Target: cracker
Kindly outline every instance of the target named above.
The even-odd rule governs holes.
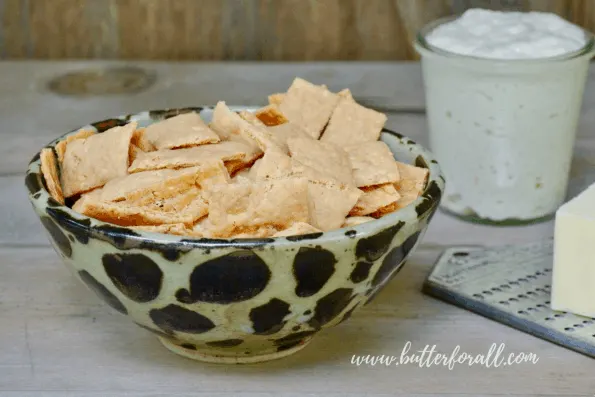
[[[378,185],[388,183],[393,183],[399,181],[400,177],[398,168],[393,155],[388,146],[383,141],[374,141],[351,146],[345,146],[344,149],[347,153],[352,167],[355,183],[357,187]]]
[[[266,152],[262,159],[258,160],[258,164],[254,170],[250,174],[250,178],[254,180],[261,180],[281,178],[289,175],[292,171],[292,159],[284,153],[276,150],[271,150]]]
[[[289,122],[275,126],[269,127],[267,128],[272,135],[272,137],[277,144],[285,153],[289,153],[287,141],[292,138],[298,138],[313,139],[304,129],[295,123]]]
[[[333,113],[321,139],[322,141],[334,143],[341,146],[354,145],[361,143],[378,140],[382,129],[386,122],[387,118],[384,114],[371,109],[366,108],[356,103],[353,99],[347,98],[341,98]]]
[[[211,144],[182,149],[172,150],[161,150],[145,153],[140,153],[128,170],[131,173],[150,170],[169,169],[177,169],[195,166],[202,164],[220,160],[223,161],[244,160],[248,155],[252,153],[252,148],[244,143],[231,141],[226,141],[215,144]]]
[[[342,226],[344,228],[349,227],[353,227],[358,225],[361,224],[375,220],[376,219],[368,216],[356,216],[354,217],[350,217],[346,218]]]
[[[146,152],[150,152],[156,150],[156,149],[148,140],[144,138],[144,136],[146,129],[144,128],[137,128],[132,137],[131,144],[136,146],[140,148],[142,151]]]
[[[332,144],[315,140],[304,138],[290,138],[287,142],[291,156],[296,160],[305,165],[330,176],[340,182],[354,186],[354,180],[349,159],[347,154],[343,149]]]
[[[87,138],[95,134],[95,131],[89,130],[80,130],[75,133],[66,137],[66,138],[56,144],[55,149],[58,158],[58,162],[61,164],[64,159],[64,155],[66,151],[66,146],[71,142],[77,139],[82,139]]]
[[[286,94],[284,93],[276,93],[268,96],[268,98],[269,104],[278,106],[282,103],[284,99]]]
[[[336,94],[342,98],[347,99],[354,101],[354,99],[351,92],[348,88],[345,88]]]
[[[388,183],[386,184],[362,189],[364,193],[361,196],[348,215],[353,216],[362,216],[371,214],[383,208],[395,203],[399,200],[400,196],[393,184]]]
[[[269,105],[255,111],[255,115],[261,122],[267,126],[275,126],[283,124],[288,122],[288,120],[282,113],[277,105]]]
[[[292,236],[308,234],[321,232],[322,231],[307,223],[301,222],[297,222],[290,227],[286,229],[276,233],[271,236],[273,237],[277,237]]]
[[[185,147],[189,147],[220,142],[220,137],[206,125],[198,114],[194,112],[189,112],[172,117],[150,125],[146,128],[143,135],[143,139],[158,150],[167,149],[175,149]]]
[[[263,228],[278,231],[286,229],[296,222],[309,222],[310,218],[308,206],[308,182],[302,178],[289,178],[257,183],[245,184],[218,185],[209,190],[207,198],[209,205],[209,213],[208,220],[214,237],[225,237],[245,233],[250,235]]]
[[[360,190],[354,187],[338,183],[334,183],[322,182],[311,180],[308,187],[311,217],[311,224],[316,227],[324,231],[340,228],[350,211],[357,202],[362,193]]]
[[[132,230],[133,229],[149,232],[178,235],[186,236],[184,235],[189,235],[192,233],[192,229],[188,228],[185,224],[181,223],[176,223],[172,224],[150,225],[131,226]]]
[[[401,195],[405,196],[409,196],[417,198],[424,190],[429,173],[429,169],[418,167],[397,161],[396,163],[400,174],[400,178],[394,185]]]
[[[128,160],[129,166],[130,166],[138,156],[144,153],[144,152],[141,148],[136,145],[131,143],[129,149],[129,162]]]
[[[210,126],[225,140],[238,140],[253,146],[255,155],[272,148],[279,148],[272,135],[266,128],[251,123],[243,118],[238,114],[232,111],[226,106],[224,102],[219,102],[215,108],[213,115],[213,119]]]
[[[100,134],[95,134],[83,139],[75,139],[67,144],[61,169],[62,185],[64,196],[68,197],[100,187],[112,179],[128,174],[129,147],[132,136],[137,126],[136,122],[132,122],[124,126],[115,127]]]
[[[368,216],[372,217],[377,219],[383,217],[383,216],[396,211],[400,209],[401,207],[397,201],[386,206],[380,208],[374,212],[369,214]]]
[[[196,197],[187,205],[182,209],[178,211],[167,211],[160,209],[156,209],[154,205],[149,207],[133,205],[126,202],[107,202],[99,200],[93,195],[83,195],[73,206],[74,210],[93,218],[106,222],[122,226],[158,225],[172,223],[182,223],[189,226],[193,224],[197,220],[205,216],[208,211],[208,206],[205,200],[200,196]]]
[[[206,163],[202,165],[178,170],[165,170],[148,171],[131,174],[124,177],[114,179],[108,182],[104,187],[91,193],[98,195],[99,200],[104,201],[121,201],[125,200],[132,201],[142,197],[151,197],[162,199],[173,197],[198,185],[205,184],[209,185],[228,182],[229,178],[226,171],[219,160],[211,163]]]
[[[326,88],[312,84],[300,78],[296,78],[293,82],[283,100],[279,106],[280,110],[290,122],[294,122],[304,128],[314,139],[318,139],[322,131],[329,120],[340,98],[339,96],[331,92]]]
[[[64,205],[64,198],[59,178],[57,162],[53,150],[49,148],[45,148],[40,151],[41,171],[45,181],[48,191],[52,197],[61,204]]]
[[[254,125],[260,127],[266,127],[266,125],[252,112],[245,110],[243,110],[238,113],[241,118]]]

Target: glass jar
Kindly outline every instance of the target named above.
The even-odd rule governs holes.
[[[589,64],[594,50],[594,36],[586,31],[587,44],[579,51],[552,58],[521,60],[497,60],[456,54],[432,47],[425,40],[426,34],[440,24],[453,20],[445,17],[426,26],[418,33],[414,46],[421,55],[429,130],[430,146],[441,165],[447,179],[445,196],[442,201],[442,209],[463,219],[481,223],[512,224],[531,223],[549,219],[565,199],[576,131]]]

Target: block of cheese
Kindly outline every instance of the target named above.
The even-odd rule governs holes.
[[[554,241],[554,261],[552,279],[552,286],[551,307],[555,310],[568,312],[589,317],[595,317],[595,184],[559,208],[556,213]]]

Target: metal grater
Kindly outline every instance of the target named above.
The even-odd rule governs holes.
[[[553,240],[529,244],[486,248],[465,246],[454,247],[445,251],[424,283],[423,292],[486,317],[533,335],[595,358],[595,318],[584,317],[550,309],[550,288],[553,259]]]

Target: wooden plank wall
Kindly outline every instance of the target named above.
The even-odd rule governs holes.
[[[425,23],[438,17],[461,12],[472,6],[497,9],[541,10],[552,11],[591,30],[595,29],[595,0],[0,0],[0,59],[34,58],[39,59],[81,58],[138,59],[306,61],[313,60],[397,60],[416,59],[410,43],[417,29]]]

